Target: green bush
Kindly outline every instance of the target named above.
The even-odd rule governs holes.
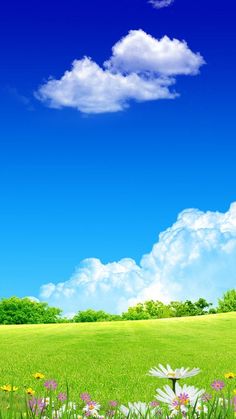
[[[80,311],[74,316],[73,321],[77,323],[84,322],[93,322],[112,321],[119,320],[121,319],[119,315],[112,315],[107,313],[102,310],[97,311],[90,309],[84,311]]]
[[[0,324],[10,325],[13,324],[29,324],[52,323],[56,323],[59,319],[62,311],[58,308],[50,307],[47,303],[34,301],[28,298],[11,297],[0,300]]]
[[[194,303],[189,300],[184,301],[186,302],[173,301],[169,304],[165,305],[165,304],[159,301],[150,300],[143,303],[140,303],[133,307],[130,307],[127,312],[122,314],[122,318],[126,320],[134,320],[155,319],[175,317],[194,316],[200,315],[204,315],[209,313],[209,308],[212,304],[207,302],[205,299],[201,298],[196,302]]]
[[[233,289],[228,291],[223,295],[222,299],[219,299],[218,304],[218,312],[229,312],[236,311],[236,289]]]

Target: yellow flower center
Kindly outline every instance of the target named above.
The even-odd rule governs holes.
[[[176,375],[175,372],[170,372],[166,375],[171,378],[175,378]]]

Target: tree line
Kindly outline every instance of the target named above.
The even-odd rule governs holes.
[[[150,300],[128,308],[128,310],[120,315],[106,313],[104,310],[98,310],[98,311],[91,309],[80,311],[71,319],[63,317],[61,309],[49,306],[47,303],[35,301],[29,298],[20,298],[16,297],[4,298],[0,300],[0,324],[6,325],[21,324],[38,324],[65,323],[76,322],[74,323],[95,322],[132,320],[142,320],[168,318],[179,317],[196,316],[236,311],[236,288],[226,292],[218,301],[218,305],[214,308],[212,304],[206,301],[204,298],[199,298],[195,303],[189,300],[183,301],[173,301],[166,305],[160,301]]]

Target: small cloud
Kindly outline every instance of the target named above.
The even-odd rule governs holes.
[[[200,68],[205,62],[201,55],[190,50],[186,42],[175,39],[172,40],[166,36],[159,40],[141,30],[133,30],[112,47],[112,56],[101,66],[88,57],[73,61],[71,70],[66,71],[60,79],[50,79],[38,89],[35,96],[50,107],[58,109],[66,107],[74,108],[84,113],[92,113],[96,114],[121,111],[127,108],[132,101],[141,102],[164,99],[174,99],[179,95],[171,88],[176,82],[175,77],[179,75],[197,75]]]
[[[172,300],[195,299],[203,297],[214,303],[226,290],[235,287],[236,257],[236,203],[234,203],[226,213],[212,212],[203,212],[197,209],[187,209],[180,213],[175,223],[161,234],[150,252],[142,257],[139,265],[132,259],[126,258],[119,261],[104,264],[98,259],[93,258],[82,260],[72,277],[65,281],[57,284],[49,283],[41,287],[40,298],[47,301],[52,305],[61,307],[65,313],[75,312],[89,308],[105,310],[112,313],[119,313],[127,309],[131,304],[151,299],[157,299],[167,303]]]
[[[149,0],[149,3],[153,5],[154,8],[159,9],[167,7],[174,3],[174,0]]]

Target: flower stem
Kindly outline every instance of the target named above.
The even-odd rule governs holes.
[[[175,394],[176,391],[176,382],[177,380],[176,379],[172,379],[172,387]]]

